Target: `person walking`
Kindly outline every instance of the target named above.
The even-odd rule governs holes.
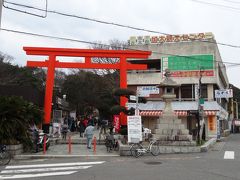
[[[88,124],[88,119],[85,117],[83,121],[84,128],[84,132]]]
[[[85,130],[83,120],[84,119],[80,119],[78,122],[78,128],[80,135],[81,138]]]
[[[91,123],[90,122],[85,130],[85,135],[87,139],[87,148],[90,149],[91,149],[92,144],[92,140],[94,132],[94,125]]]
[[[98,124],[99,132],[99,139],[98,139],[100,143],[101,140],[102,135],[104,137],[106,134],[106,129],[108,124],[108,120],[99,118]]]

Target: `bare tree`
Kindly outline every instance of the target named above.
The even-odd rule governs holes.
[[[8,64],[12,62],[14,58],[11,56],[7,54],[5,54],[1,52],[0,53],[0,62],[8,63]]]
[[[91,46],[91,48],[96,49],[116,50],[121,50],[126,49],[127,45],[127,42],[122,41],[115,39],[109,41],[109,45],[108,46],[101,43],[102,42],[97,42],[96,44]],[[106,63],[110,64],[114,64],[119,62],[119,58],[97,58],[97,57],[92,59],[92,62],[97,63],[106,64]],[[106,69],[96,70],[96,69],[92,71],[100,75],[109,74],[116,72],[116,69]]]

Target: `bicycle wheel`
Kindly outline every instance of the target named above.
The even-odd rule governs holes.
[[[138,157],[142,155],[143,153],[138,151],[138,149],[143,149],[143,146],[140,144],[133,144],[132,146],[131,144],[130,151],[131,155],[137,158]]]
[[[0,153],[0,164],[2,165],[6,165],[10,162],[11,158],[11,154],[7,151],[4,151]]]
[[[150,151],[153,156],[156,156],[160,154],[159,142],[158,144],[158,142],[154,142],[151,146],[151,147]]]

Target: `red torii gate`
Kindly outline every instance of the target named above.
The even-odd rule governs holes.
[[[111,50],[89,49],[81,49],[59,48],[33,47],[23,47],[23,48],[27,55],[33,55],[48,56],[48,60],[42,61],[27,61],[27,67],[47,67],[47,73],[45,94],[44,111],[44,116],[43,129],[47,130],[49,126],[51,118],[52,104],[52,100],[54,80],[55,68],[70,68],[93,69],[120,69],[120,88],[127,88],[127,70],[142,70],[147,69],[147,65],[139,64],[131,64],[127,62],[127,58],[147,58],[151,53],[150,51],[128,50]],[[119,63],[111,64],[103,63],[105,64],[95,63],[91,63],[91,58],[97,58],[95,57],[104,58],[118,58],[120,59]],[[77,57],[85,57],[85,63],[77,62],[61,62],[56,60],[56,56]],[[127,124],[126,120],[126,116],[121,113],[121,125],[125,125]],[[125,106],[127,101],[126,97],[120,97],[120,105]]]

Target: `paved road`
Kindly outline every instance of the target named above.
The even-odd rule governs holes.
[[[209,180],[236,180],[240,179],[240,134],[233,134],[222,142],[217,143],[208,153],[182,154],[175,154],[161,155],[156,157],[150,156],[151,155],[138,158],[128,157],[91,157],[65,158],[24,160],[12,162],[10,166],[0,168],[0,180],[2,176],[15,179],[22,177],[22,179],[50,180],[63,180],[67,179],[72,180],[78,179],[85,180],[94,180],[92,179],[101,180],[145,180],[149,179],[154,180]],[[25,165],[31,165],[29,166],[23,166]]]

